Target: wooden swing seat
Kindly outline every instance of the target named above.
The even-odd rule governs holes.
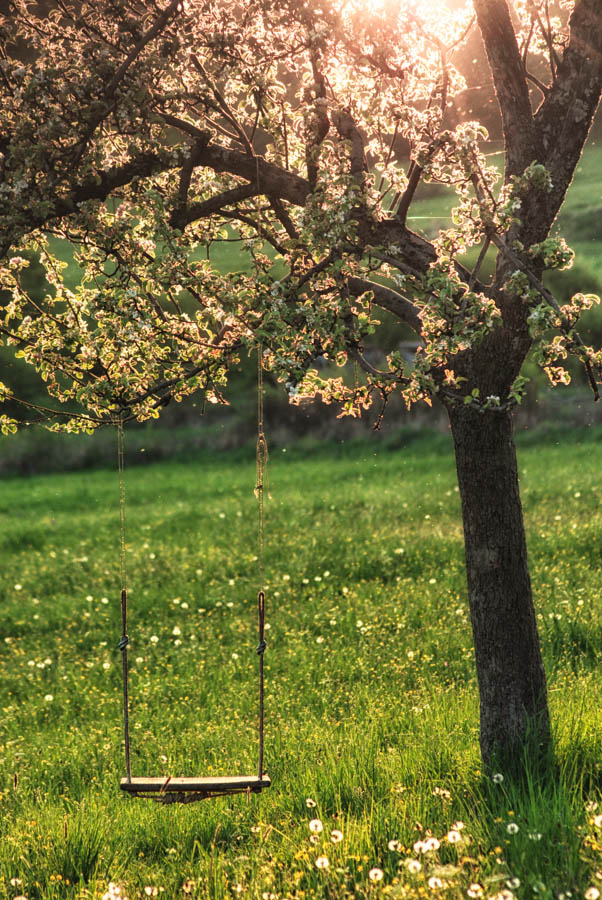
[[[271,786],[271,780],[268,775],[264,774],[260,777],[256,775],[199,777],[134,777],[129,780],[125,778],[121,779],[120,784],[121,789],[133,795],[143,795],[147,796],[158,795],[166,798],[170,795],[195,795],[199,798],[217,796],[221,794],[226,794],[248,792],[257,793]]]

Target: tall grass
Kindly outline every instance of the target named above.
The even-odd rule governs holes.
[[[264,898],[487,897],[579,897],[601,887],[601,689],[602,609],[599,580],[602,521],[600,503],[599,433],[585,442],[540,442],[521,449],[520,464],[532,570],[557,744],[556,768],[515,781],[486,779],[479,770],[478,699],[466,596],[459,503],[448,441],[426,441],[376,454],[370,444],[330,448],[304,455],[293,447],[272,454],[266,554],[268,614],[266,767],[274,787],[250,801],[236,796],[177,808],[119,796],[122,758],[117,473],[101,471],[0,481],[1,615],[0,662],[0,897],[46,898],[179,896]],[[127,471],[133,774],[244,774],[256,770],[257,672],[255,611],[257,551],[253,458],[204,455],[196,462],[159,464]]]

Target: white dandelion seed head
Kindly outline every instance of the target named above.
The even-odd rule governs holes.
[[[319,819],[314,819],[309,822],[308,828],[311,832],[317,834],[321,833],[323,830],[323,822]]]
[[[440,843],[438,839],[434,837],[429,837],[424,843],[424,848],[423,852],[437,851],[440,847]]]
[[[341,842],[343,839],[343,835],[341,831],[336,829],[331,831],[331,837],[330,835],[331,842],[335,844]]]
[[[502,773],[497,773],[492,776],[492,782],[496,784],[500,784],[504,781],[504,777]]]
[[[478,898],[482,897],[483,893],[483,889],[481,885],[477,883],[472,883],[467,890],[467,895],[472,898]]]
[[[328,857],[324,856],[318,856],[315,861],[315,866],[319,869],[325,869],[329,867],[329,861]]]
[[[315,808],[317,805],[316,801],[311,798],[306,798],[305,802],[307,807],[310,808]]]
[[[420,872],[422,868],[422,864],[416,859],[409,858],[405,860],[404,864],[410,874],[416,874]]]
[[[458,830],[451,830],[446,834],[446,839],[450,844],[454,844],[460,842],[462,838]]]
[[[368,874],[369,879],[373,882],[377,882],[381,881],[384,875],[383,870],[377,867],[373,867]]]
[[[506,831],[510,834],[514,834],[518,833],[519,829],[519,827],[517,823],[513,822],[509,822],[506,827]]]
[[[600,892],[598,888],[594,886],[590,886],[584,893],[585,900],[597,900],[600,896]]]
[[[401,846],[400,841],[396,839],[393,839],[389,841],[387,846],[390,851],[398,852],[401,848]]]
[[[428,885],[431,890],[435,890],[443,888],[443,881],[439,877],[435,876],[431,876],[428,880]]]
[[[596,828],[602,828],[602,815],[599,815],[594,818],[593,823]]]

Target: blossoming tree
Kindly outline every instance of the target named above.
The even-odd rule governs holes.
[[[122,417],[155,417],[164,401],[198,390],[218,402],[230,367],[246,350],[261,347],[264,362],[286,385],[293,403],[316,395],[351,416],[399,391],[408,405],[437,398],[447,410],[454,439],[465,536],[467,573],[481,703],[481,749],[486,762],[523,744],[529,732],[550,744],[546,690],[530,584],[512,430],[512,409],[521,398],[521,366],[531,348],[554,384],[568,380],[562,362],[570,352],[580,356],[596,396],[602,355],[583,344],[575,328],[581,312],[597,299],[580,293],[562,307],[541,283],[545,269],[570,265],[572,252],[550,233],[583,148],[602,89],[602,31],[598,0],[475,0],[471,3],[418,0],[178,0],[47,0],[45,11],[31,0],[10,0],[10,14],[0,19],[0,196],[0,286],[10,297],[0,311],[2,339],[42,374],[50,394],[81,412],[63,417],[61,427],[74,430]],[[453,120],[451,101],[466,85],[456,63],[464,39],[480,28],[499,104],[505,145],[503,174],[489,164],[484,152],[488,136],[478,122]],[[422,180],[453,187],[457,202],[448,227],[430,241],[409,227],[409,209]],[[366,338],[374,343],[393,319],[403,324],[418,346],[412,362],[392,351],[378,367],[363,354]],[[38,254],[47,272],[48,294],[34,302],[23,288],[22,272],[29,251]],[[58,238],[71,242],[82,271],[77,289],[65,286]],[[241,270],[226,274],[211,262],[215,245],[237,241]],[[314,361],[325,357],[342,368],[351,358],[361,378],[327,377]],[[400,140],[411,152],[409,165],[399,157]],[[10,385],[1,385],[0,399],[11,396]],[[4,415],[5,432],[18,424]]]

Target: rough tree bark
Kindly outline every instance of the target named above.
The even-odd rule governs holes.
[[[455,450],[465,541],[466,568],[480,697],[480,743],[484,763],[512,763],[514,758],[522,757],[521,750],[528,739],[546,755],[551,742],[545,675],[542,661],[532,595],[511,414],[507,411],[477,411],[469,407],[453,406],[449,412]]]

